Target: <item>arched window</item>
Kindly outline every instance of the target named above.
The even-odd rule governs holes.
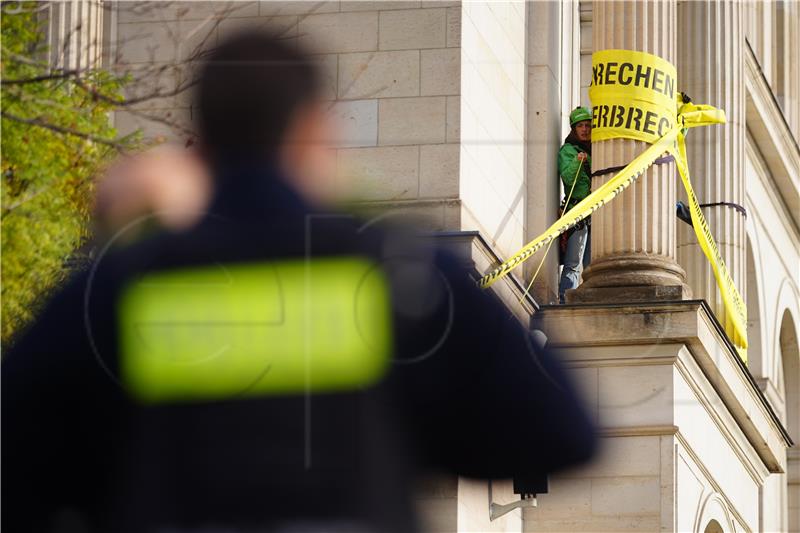
[[[794,321],[790,311],[786,310],[783,315],[779,335],[779,343],[781,355],[784,382],[786,413],[786,425],[791,437],[794,442],[794,446],[787,450],[787,471],[791,473],[800,470],[800,347]],[[788,531],[800,531],[800,480],[790,475],[788,481],[787,494],[789,507],[788,512]]]
[[[703,533],[723,533],[723,529],[719,523],[715,520],[711,520],[704,529]]]

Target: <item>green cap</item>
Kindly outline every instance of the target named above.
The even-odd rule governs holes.
[[[570,114],[570,125],[573,126],[577,123],[586,120],[591,120],[592,118],[591,113],[589,109],[585,107],[576,107]]]

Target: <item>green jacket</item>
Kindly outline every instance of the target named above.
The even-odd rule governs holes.
[[[567,142],[561,147],[558,157],[558,163],[559,171],[564,187],[565,199],[569,194],[579,168],[580,162],[577,158],[577,154],[583,150],[577,146]],[[590,194],[591,190],[591,179],[590,175],[591,163],[591,158],[587,153],[587,158],[583,163],[578,176],[578,181],[575,185],[570,202],[569,209]]]

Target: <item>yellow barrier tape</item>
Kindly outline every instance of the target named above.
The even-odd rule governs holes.
[[[669,132],[656,143],[639,155],[620,172],[588,196],[560,218],[542,234],[530,242],[506,261],[479,280],[479,285],[485,288],[490,286],[530,257],[537,251],[564,232],[591,215],[595,211],[610,201],[626,188],[640,175],[646,171],[661,154],[669,150],[669,145],[675,141],[678,132],[675,128]]]
[[[627,50],[605,50],[593,54],[593,77],[589,92],[593,104],[592,142],[621,138],[628,138],[647,142],[652,144],[618,173],[561,217],[542,234],[531,241],[506,261],[480,279],[478,284],[484,288],[489,287],[533,255],[540,249],[614,198],[642,174],[665,152],[673,156],[688,196],[693,225],[700,246],[710,263],[730,319],[726,326],[726,332],[736,346],[743,360],[747,362],[746,308],[712,236],[691,185],[686,156],[684,129],[726,122],[724,111],[706,105],[682,104],[678,110],[676,104],[680,95],[675,90],[677,75],[675,67],[663,58],[646,53]]]
[[[679,173],[688,197],[693,226],[698,242],[713,270],[730,322],[725,324],[727,334],[736,346],[743,361],[747,363],[747,313],[746,306],[725,264],[703,214],[691,184],[686,155],[685,138],[683,133],[678,131],[677,146],[669,150],[674,156]],[[698,106],[687,103],[680,115],[685,127],[694,127],[726,122],[723,112],[710,106]]]

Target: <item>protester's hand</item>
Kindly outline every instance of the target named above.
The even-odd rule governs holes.
[[[587,154],[584,152],[579,152],[576,157],[579,161],[583,161],[582,162],[586,160]]]
[[[132,156],[126,156],[113,163],[98,182],[95,206],[95,222],[101,232],[114,233],[142,216],[153,215],[161,225],[169,229],[180,230],[190,226],[199,219],[207,205],[211,195],[211,181],[208,169],[194,151],[175,147],[160,147]]]

